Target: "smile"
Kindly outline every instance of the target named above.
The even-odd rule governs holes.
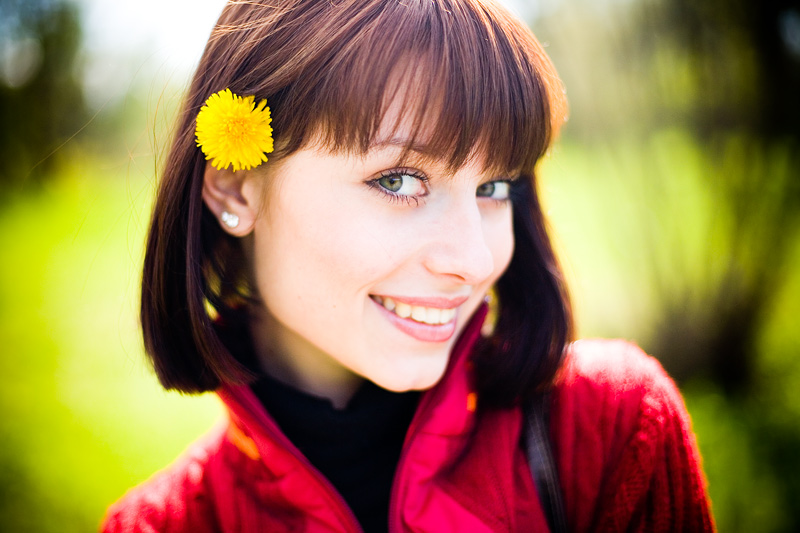
[[[387,310],[401,318],[414,320],[414,321],[430,325],[440,325],[449,323],[455,318],[456,312],[456,307],[447,308],[433,307],[417,305],[411,305],[407,303],[397,301],[390,297],[384,297],[371,295],[372,299],[383,306]]]
[[[468,297],[454,298],[413,298],[370,295],[377,308],[395,328],[417,340],[425,342],[445,342],[452,338],[456,331],[457,308],[467,301]]]

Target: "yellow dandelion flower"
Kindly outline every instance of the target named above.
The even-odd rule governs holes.
[[[242,97],[234,94],[227,88],[210,96],[198,114],[196,122],[196,132],[197,144],[214,168],[225,169],[232,165],[234,171],[251,169],[268,160],[266,154],[273,151],[273,143],[270,108],[266,106],[266,99],[261,100],[256,106],[254,96]]]

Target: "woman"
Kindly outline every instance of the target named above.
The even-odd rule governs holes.
[[[525,26],[491,0],[265,0],[256,2],[229,2],[212,34],[189,91],[156,200],[145,260],[141,314],[146,350],[164,387],[185,392],[216,391],[228,408],[229,421],[193,446],[171,467],[130,492],[108,511],[106,531],[543,531],[564,521],[570,530],[712,530],[699,459],[680,395],[658,364],[630,345],[618,342],[570,343],[570,308],[535,191],[534,169],[564,119],[563,91],[550,61]],[[549,427],[536,440],[545,450],[527,457],[525,427],[543,420],[530,413],[549,412]],[[531,475],[551,447],[555,462],[544,481]],[[485,301],[490,290],[498,301],[489,321]]]

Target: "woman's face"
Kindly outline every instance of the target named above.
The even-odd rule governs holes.
[[[254,338],[266,370],[310,392],[330,397],[366,378],[387,389],[397,391],[429,388],[441,378],[456,337],[509,263],[514,246],[507,176],[489,175],[474,161],[451,174],[443,164],[418,162],[395,166],[405,140],[390,138],[374,145],[364,157],[331,152],[319,146],[307,147],[266,169],[251,182],[260,184],[266,202],[253,227],[252,253],[255,283],[265,307],[253,323]]]

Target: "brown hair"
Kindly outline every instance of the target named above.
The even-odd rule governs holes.
[[[496,286],[500,307],[495,332],[478,355],[479,385],[489,403],[505,404],[552,381],[571,331],[569,305],[535,191],[534,168],[563,120],[565,106],[562,88],[550,61],[530,31],[503,8],[488,0],[262,0],[228,2],[212,33],[189,90],[157,194],[145,256],[141,316],[145,346],[163,386],[189,392],[211,390],[223,383],[243,382],[253,377],[246,361],[221,339],[218,324],[241,323],[248,296],[240,242],[223,231],[201,198],[205,160],[194,140],[195,117],[208,96],[227,87],[237,94],[269,99],[277,148],[271,160],[289,155],[313,140],[321,139],[330,149],[366,152],[377,134],[389,102],[396,94],[395,76],[414,75],[413,104],[402,107],[418,133],[425,124],[426,149],[458,169],[473,154],[485,154],[487,168],[517,172],[526,177],[513,201],[515,249],[511,264]],[[411,137],[408,149],[420,140]]]

